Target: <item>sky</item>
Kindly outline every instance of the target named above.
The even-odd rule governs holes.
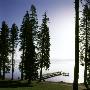
[[[47,16],[48,16],[50,20],[48,25],[49,27],[50,32],[50,36],[51,40],[50,41],[51,45],[50,50],[50,59],[72,59],[74,60],[75,55],[74,51],[75,47],[74,45],[75,45],[74,33],[75,35],[74,22],[75,17],[74,15],[75,11],[74,13],[74,1],[72,0],[0,0],[0,25],[3,20],[5,20],[9,26],[10,28],[13,23],[16,23],[19,28],[22,22],[23,17],[28,9],[28,11],[29,11],[32,4],[34,4],[36,6],[38,18],[39,22],[41,22],[42,18],[42,16],[46,10],[47,14]]]

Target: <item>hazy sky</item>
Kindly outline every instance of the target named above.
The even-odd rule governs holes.
[[[29,11],[32,3],[33,4],[36,6],[37,10],[38,17],[39,21],[41,21],[43,13],[46,11],[49,18],[50,18],[49,25],[50,29],[51,45],[50,58],[53,59],[74,59],[74,41],[75,43],[74,36],[74,16],[75,18],[74,13],[74,1],[72,0],[0,0],[0,25],[2,21],[5,20],[9,26],[10,28],[11,26],[14,22],[20,27],[20,26],[22,22],[23,17],[28,9]]]

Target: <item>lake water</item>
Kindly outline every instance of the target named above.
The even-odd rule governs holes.
[[[45,81],[51,81],[58,82],[62,81],[66,82],[73,83],[74,73],[74,60],[51,60],[51,64],[49,70],[45,71],[46,70],[43,70],[43,74],[55,72],[60,71],[64,72],[69,73],[69,76],[58,76],[51,78],[50,78]],[[84,67],[80,65],[79,76],[79,83],[82,83],[83,82],[84,72]],[[14,73],[14,77],[16,78],[20,77],[20,73],[18,69],[17,68],[18,64],[17,62],[16,68]],[[11,78],[10,74],[7,74],[7,78],[9,75]]]
[[[62,81],[66,82],[73,83],[74,77],[74,60],[53,60],[52,59],[51,64],[49,71],[45,71],[42,73],[47,73],[60,71],[64,72],[69,73],[69,76],[58,76],[51,78],[50,78],[46,81],[52,81],[57,82]],[[84,67],[80,65],[79,69],[80,67],[79,74],[79,83],[81,83],[85,80],[83,80],[84,74]]]

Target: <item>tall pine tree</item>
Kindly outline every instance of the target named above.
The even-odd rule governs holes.
[[[90,78],[88,74],[89,74],[90,70],[89,68],[90,66],[88,63],[89,63],[89,53],[87,52],[90,52],[89,50],[90,44],[90,10],[88,2],[86,1],[84,6],[83,13],[81,20],[80,33],[80,60],[85,63],[84,76],[84,83],[87,89],[88,87],[88,85],[90,84],[89,81],[90,83]]]
[[[20,30],[20,36],[19,34],[20,40],[20,49],[18,50],[22,51],[21,57],[21,61],[19,65],[19,68],[21,72],[21,80],[23,80],[25,72],[24,67],[25,58],[26,44],[26,20],[28,19],[29,22],[29,17],[28,10],[24,17],[22,23]]]
[[[2,39],[1,45],[2,43],[1,48],[1,53],[2,65],[3,75],[3,79],[5,79],[5,73],[9,71],[10,69],[10,62],[8,58],[9,52],[9,30],[8,26],[5,21],[2,22],[1,33],[1,41]]]
[[[78,90],[78,86],[79,72],[79,4],[80,0],[75,0],[75,61],[74,74],[74,79],[73,86],[73,90]]]
[[[12,64],[12,79],[13,81],[13,76],[15,63],[14,57],[15,51],[16,46],[17,47],[18,34],[18,28],[15,23],[14,23],[11,28],[10,33],[10,46],[12,57],[11,62],[12,62],[11,66]]]
[[[1,79],[1,74],[2,66],[2,62],[1,51],[2,45],[1,34],[1,29],[0,31],[0,77]]]
[[[27,11],[27,18],[25,23],[27,24],[25,25],[26,31],[26,45],[25,58],[24,66],[25,70],[26,77],[28,80],[29,78],[28,83],[32,83],[31,82],[33,76],[34,64],[33,56],[34,56],[33,50],[34,50],[33,44],[32,31],[32,27],[30,23],[29,13]]]
[[[36,7],[33,5],[31,5],[30,14],[30,23],[32,31],[32,35],[33,45],[33,62],[34,60],[33,67],[34,69],[33,74],[33,79],[37,79],[38,77],[38,73],[37,69],[38,71],[38,65],[39,67],[38,62],[37,54],[37,50],[38,46],[37,48],[38,43],[37,45],[38,41],[38,31],[39,33],[38,28],[38,21],[37,16]]]
[[[39,36],[40,41],[39,42],[40,48],[39,46],[40,54],[40,63],[39,61],[40,67],[40,82],[42,79],[42,69],[44,66],[47,70],[49,68],[50,64],[50,58],[49,60],[50,54],[49,55],[50,47],[50,41],[49,28],[47,24],[48,24],[49,19],[46,14],[46,11],[45,14],[44,13],[41,26],[40,30],[41,29]]]
[[[20,62],[21,76],[22,80],[23,78],[23,74],[25,74],[25,78],[30,80],[27,81],[30,82],[31,82],[32,79],[36,78],[38,71],[37,73],[37,68],[36,55],[35,48],[36,40],[35,35],[36,35],[34,30],[36,30],[37,26],[36,27],[36,23],[35,19],[36,21],[35,16],[36,16],[33,10],[34,10],[32,7],[31,5],[31,11],[29,15],[28,10],[23,19],[22,25],[20,30],[21,34],[20,32],[20,38],[21,46],[20,50],[23,52],[21,57],[22,59],[21,64]],[[35,40],[35,44],[34,42]]]

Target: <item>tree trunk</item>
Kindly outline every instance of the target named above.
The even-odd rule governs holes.
[[[31,85],[31,77],[29,77],[28,81],[28,85]]]
[[[84,84],[86,87],[87,89],[87,53],[88,47],[87,34],[88,34],[87,31],[87,14],[86,16],[86,42],[85,49],[86,47],[85,54],[85,64],[84,77]]]
[[[0,62],[0,79],[1,77],[1,67],[2,67]]]
[[[85,58],[85,64],[84,75],[84,84],[86,88],[88,88],[87,84],[86,80],[87,82],[87,62]]]
[[[73,86],[73,90],[78,90],[78,86],[79,72],[79,0],[75,0],[75,13],[76,11],[75,15],[76,13],[75,24],[75,61],[74,74],[74,79]]]
[[[21,65],[22,63],[21,70],[21,80],[23,80],[23,68],[24,56],[24,47],[23,50],[22,62]]]
[[[14,68],[14,46],[13,44],[12,56],[12,80],[13,80]]]
[[[1,79],[5,80],[5,61],[3,61],[3,78]]]
[[[40,80],[39,80],[41,83],[42,79],[42,64],[41,62],[40,73]]]
[[[13,79],[13,74],[14,72],[13,61],[14,56],[12,52],[12,81]]]
[[[22,62],[22,66],[21,75],[21,80],[23,80],[23,64]]]
[[[1,77],[1,67],[0,69],[0,79]]]
[[[23,62],[22,64],[21,68],[22,66],[21,73],[21,80],[23,80]]]

